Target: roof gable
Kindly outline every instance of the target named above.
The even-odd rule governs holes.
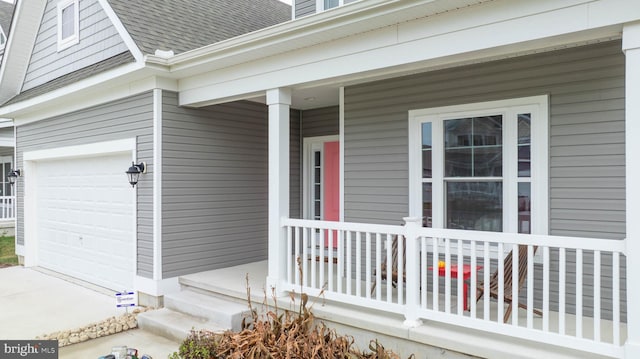
[[[25,75],[22,91],[30,89],[48,82],[60,77],[127,51],[127,46],[97,0],[79,0],[79,43],[61,50],[58,47],[58,38],[57,33],[58,29],[57,0],[48,0],[45,8],[29,62],[29,66]]]
[[[107,0],[143,53],[154,54],[155,50],[172,51],[176,54],[204,46],[290,20],[291,16],[291,7],[277,0],[198,0],[186,1],[164,0]]]

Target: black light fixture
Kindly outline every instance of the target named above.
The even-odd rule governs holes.
[[[11,169],[9,173],[7,174],[7,178],[12,187],[17,180],[17,178],[21,176],[22,174],[20,169]]]
[[[146,173],[146,167],[147,167],[145,162],[140,162],[139,164],[135,164],[135,162],[132,162],[132,164],[126,172],[127,176],[128,176],[129,182],[134,188],[137,183],[138,183],[139,175],[145,173]]]

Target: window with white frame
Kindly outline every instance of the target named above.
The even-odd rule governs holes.
[[[65,49],[79,42],[79,0],[60,0],[57,5],[57,35],[58,51]]]
[[[412,216],[423,217],[423,225],[428,227],[518,233],[548,234],[548,99],[546,95],[524,98],[409,111],[410,211]]]
[[[344,4],[344,0],[316,0],[316,3],[318,11],[322,11],[341,6]]]

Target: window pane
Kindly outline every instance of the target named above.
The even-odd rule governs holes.
[[[319,166],[320,166],[321,159],[321,155],[320,151],[316,151],[315,153],[314,151],[314,166],[318,167]]]
[[[531,162],[530,145],[518,145],[518,177],[531,177]]]
[[[422,123],[422,154],[423,178],[432,178],[432,127],[431,123]]]
[[[531,232],[531,183],[518,183],[518,233],[530,234]]]
[[[446,177],[460,177],[489,176],[502,177],[502,115],[489,116],[449,120],[444,121],[445,161],[445,167],[444,172]]]
[[[339,1],[337,0],[324,0],[324,8],[327,9],[333,8],[338,6],[339,5]]]
[[[454,229],[463,229],[489,231],[494,231],[498,232],[502,231],[502,182],[445,182],[446,190],[446,227]]]
[[[502,115],[497,115],[495,116],[489,116],[473,118],[473,140],[474,146],[502,146]]]
[[[518,114],[518,144],[530,144],[531,130],[531,114]]]
[[[474,176],[493,177],[502,177],[502,147],[489,147],[487,148],[479,148],[474,151]]]
[[[423,183],[422,194],[422,200],[423,204],[422,208],[423,218],[423,227],[432,227],[432,183]]]
[[[445,177],[471,177],[473,172],[473,150],[470,148],[458,148],[454,149],[445,149]]]
[[[75,30],[75,23],[74,19],[75,13],[75,4],[73,3],[68,6],[62,9],[62,19],[61,23],[62,27],[62,40],[74,35]]]

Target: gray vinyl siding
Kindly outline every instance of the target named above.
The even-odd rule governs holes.
[[[339,135],[339,107],[335,106],[329,107],[302,111],[302,137],[309,137],[335,135]]]
[[[9,156],[13,157],[14,153],[14,148],[12,147],[0,147],[0,156]]]
[[[290,176],[290,218],[302,218],[302,145],[301,130],[301,111],[293,109],[290,112]]]
[[[23,168],[23,153],[31,151],[131,138],[137,138],[137,159],[146,162],[148,166],[147,174],[141,177],[136,189],[137,193],[137,239],[137,274],[151,279],[153,267],[152,199],[153,159],[153,100],[150,92],[140,94],[86,109],[17,127],[17,162],[19,168]],[[24,213],[23,209],[24,190],[23,181],[19,179],[17,199],[18,244],[24,244]],[[123,164],[123,172],[126,168],[127,164]],[[123,181],[127,180],[123,173]]]
[[[79,0],[80,22],[79,29],[79,43],[58,52],[57,47],[57,0],[48,0],[27,71],[22,91],[27,90],[64,75],[104,60],[129,50],[97,0]]]
[[[346,221],[399,224],[408,213],[408,110],[547,94],[550,98],[550,146],[549,150],[550,192],[550,235],[557,235],[621,239],[625,236],[624,101],[625,60],[619,40],[610,42],[397,78],[345,88],[345,217]],[[609,258],[603,258],[604,270],[602,281],[604,296],[610,296],[611,280]],[[552,291],[557,290],[557,253],[551,252],[552,271]],[[585,291],[585,304],[593,303],[591,289]],[[575,274],[575,264],[569,263],[568,276]],[[590,287],[589,273],[585,273],[585,289]],[[568,311],[573,310],[573,299],[568,298]],[[591,261],[591,254],[586,253],[585,264]],[[568,260],[573,260],[573,253],[567,253]],[[603,307],[604,317],[611,314]],[[552,308],[557,308],[557,303],[552,300]]]
[[[296,18],[308,15],[313,14],[316,12],[316,0],[295,0],[294,2],[295,12],[295,16]]]
[[[163,277],[165,278],[263,260],[267,258],[268,181],[267,106],[252,102],[237,102],[197,109],[179,107],[176,92],[163,91],[162,153],[163,159],[162,190],[162,249]]]

